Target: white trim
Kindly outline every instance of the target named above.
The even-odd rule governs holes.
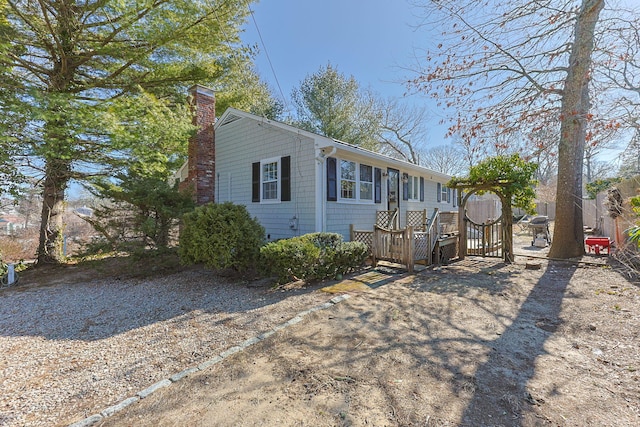
[[[336,170],[338,201],[345,202],[355,202],[359,201],[358,186],[358,173],[359,165],[357,161],[343,159],[337,158],[337,166]],[[342,175],[343,167],[343,163],[347,162],[354,165],[354,180],[344,179]],[[353,183],[353,197],[343,197],[343,181],[349,183]]]
[[[315,167],[315,232],[322,232],[325,228],[324,223],[326,204],[326,171],[325,160],[326,158],[322,149],[316,148]]]
[[[414,202],[420,202],[420,176],[407,174],[409,182],[407,183],[408,187],[408,192],[409,192],[407,201]],[[415,194],[411,194],[412,190]],[[417,197],[411,197],[414,195]]]
[[[348,204],[374,204],[375,200],[375,195],[374,168],[371,164],[362,163],[358,161],[340,158],[336,158],[337,165],[336,169],[337,187],[337,203]],[[353,198],[346,198],[342,196],[342,181],[343,183],[342,172],[342,162],[347,162],[355,164],[355,181],[347,180],[343,181],[353,182],[355,187],[354,189],[355,197]],[[362,199],[360,193],[360,186],[361,182],[360,177],[360,166],[367,166],[371,168],[371,199]]]
[[[262,159],[260,162],[260,204],[270,204],[281,203],[281,182],[282,178],[281,163],[281,157],[272,157],[274,158]],[[264,165],[273,163],[276,163],[276,171],[277,177],[275,181],[276,187],[277,197],[273,199],[265,199],[264,195],[264,191],[263,170]]]
[[[443,181],[447,182],[452,176],[434,171],[415,164],[393,158],[334,139],[303,130],[287,124],[275,121],[236,109],[232,108],[228,108],[216,122],[215,129],[219,127],[239,119],[244,118],[251,119],[258,125],[266,125],[286,131],[296,133],[317,141],[317,145],[328,151],[329,147],[348,153],[354,154],[366,158],[365,164],[375,165],[383,163],[386,167],[390,167],[400,170],[408,170],[415,171],[416,174],[432,181]]]

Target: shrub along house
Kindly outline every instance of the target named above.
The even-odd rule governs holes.
[[[229,201],[246,206],[250,214],[256,217],[265,229],[269,240],[291,237],[313,232],[324,231],[340,233],[349,241],[350,224],[359,229],[372,230],[376,221],[376,211],[399,210],[399,226],[404,227],[406,210],[432,212],[435,207],[448,212],[455,207],[455,194],[444,186],[451,177],[440,173],[288,125],[230,108],[215,122],[215,103],[213,91],[201,86],[194,86],[191,91],[196,112],[195,119],[198,131],[189,143],[189,160],[178,173],[182,188],[192,186],[198,203]]]

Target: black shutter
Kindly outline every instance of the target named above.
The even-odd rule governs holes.
[[[437,202],[441,202],[442,201],[441,194],[442,194],[441,189],[441,183],[437,183]]]
[[[424,200],[424,177],[420,177],[419,184],[420,185],[419,189],[419,193],[420,201],[423,202]]]
[[[402,176],[402,181],[403,185],[402,186],[403,196],[403,200],[407,200],[409,199],[408,188],[409,188],[408,181],[408,175],[407,173],[403,173]]]
[[[451,199],[451,189],[449,188],[447,188],[447,203],[450,203]]]
[[[337,201],[337,162],[335,158],[329,157],[326,159],[327,169],[327,201]]]
[[[260,202],[260,162],[252,163],[252,202]]]
[[[374,202],[377,203],[381,203],[381,196],[382,176],[382,172],[380,168],[375,168],[374,171]]]
[[[453,205],[453,207],[456,207],[457,205],[457,189],[453,189],[453,195],[452,193],[453,201],[452,199]]]
[[[291,164],[290,156],[286,156],[281,158],[281,201],[291,201],[291,178],[290,180],[291,172]]]

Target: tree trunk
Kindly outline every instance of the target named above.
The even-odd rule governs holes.
[[[585,253],[584,246],[582,195],[582,182],[587,116],[590,107],[589,88],[591,57],[594,45],[594,32],[600,13],[604,6],[604,0],[583,0],[580,12],[577,17],[574,36],[574,42],[571,49],[568,72],[563,92],[561,112],[561,131],[558,156],[558,171],[556,212],[553,242],[549,253],[550,257],[565,259],[580,256]]]
[[[502,212],[502,240],[503,258],[506,263],[511,263],[515,262],[515,256],[513,253],[513,211],[511,203],[511,195],[503,195],[496,193],[500,197]]]
[[[45,171],[46,174],[44,183],[43,194],[43,201],[41,219],[40,235],[37,259],[37,264],[52,263],[60,263],[64,261],[63,246],[63,219],[65,203],[64,194],[68,183],[70,167],[69,161],[57,159],[47,159]]]

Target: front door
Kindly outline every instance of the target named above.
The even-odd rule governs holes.
[[[388,196],[387,198],[388,202],[388,210],[392,211],[399,207],[400,195],[400,179],[399,170],[390,168],[389,167],[387,171],[388,175],[388,180],[387,184]]]

